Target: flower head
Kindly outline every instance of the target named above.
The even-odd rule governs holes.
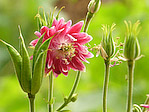
[[[56,77],[57,76],[62,73],[65,75],[68,75],[68,71],[71,69],[75,70],[84,71],[85,69],[85,67],[81,61],[88,62],[85,58],[89,58],[93,57],[93,54],[89,52],[87,47],[82,45],[92,40],[92,37],[86,33],[82,32],[80,32],[83,25],[83,22],[81,21],[72,26],[70,25],[72,24],[71,20],[66,23],[64,23],[64,19],[62,17],[58,22],[55,18],[54,20],[51,28],[44,26],[41,28],[40,32],[37,32],[36,30],[35,35],[36,35],[40,38],[43,33],[45,33],[43,40],[44,41],[47,39],[52,37],[48,50],[47,54],[46,63],[46,73],[53,71]],[[34,39],[30,44],[33,46],[35,46],[38,41],[38,39]]]

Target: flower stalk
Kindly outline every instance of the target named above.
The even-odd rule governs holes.
[[[140,59],[140,46],[138,41],[137,36],[139,32],[138,29],[138,27],[140,23],[138,20],[135,24],[131,25],[133,24],[129,21],[129,24],[125,21],[127,31],[126,34],[124,46],[124,56],[127,61],[128,67],[128,76],[129,74],[128,81],[128,86],[127,101],[127,112],[132,112],[133,92],[133,83],[134,73],[135,61],[139,59]]]
[[[30,104],[30,112],[35,112],[34,107],[35,95],[33,95],[29,93],[28,96]]]
[[[49,109],[49,112],[53,112],[53,80],[54,82],[53,77],[53,73],[51,71],[51,74],[49,76],[49,97],[48,101],[49,101],[48,105]]]
[[[115,24],[112,24],[111,28],[108,24],[108,27],[107,25],[103,25],[102,30],[103,28],[103,35],[101,43],[100,52],[100,53],[104,60],[105,66],[105,75],[103,89],[103,112],[107,112],[107,100],[108,88],[109,78],[110,72],[109,74],[110,70],[110,65],[111,57],[114,55],[115,51],[115,47],[112,35],[112,32],[115,28]]]
[[[134,73],[135,61],[134,60],[130,60],[126,63],[128,63],[128,70],[129,74],[127,75],[129,75],[128,80],[128,92],[127,96],[128,94],[127,105],[127,112],[132,112],[132,106],[133,92],[133,83],[134,75],[133,77]]]
[[[105,61],[105,76],[104,81],[103,94],[103,112],[107,112],[107,100],[108,88],[109,78],[110,72],[109,74],[110,68],[110,60],[108,59],[106,60]]]
[[[64,103],[56,110],[58,111],[62,110],[68,103],[73,102],[72,99],[76,96],[72,97],[73,96],[76,89],[78,85],[80,79],[81,73],[79,70],[76,76],[76,78],[71,91],[68,97],[69,98],[65,98]]]

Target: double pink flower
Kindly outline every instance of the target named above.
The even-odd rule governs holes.
[[[89,58],[93,57],[93,54],[89,52],[87,47],[83,45],[91,41],[92,39],[92,37],[86,33],[82,32],[80,32],[83,25],[83,22],[81,21],[72,26],[71,25],[72,23],[70,19],[67,23],[64,23],[64,19],[62,17],[58,22],[55,18],[54,20],[51,28],[44,26],[41,28],[40,32],[36,31],[35,34],[36,35],[40,38],[43,33],[45,32],[45,34],[43,38],[43,42],[44,41],[47,39],[52,37],[52,39],[51,39],[47,54],[46,64],[46,68],[45,72],[47,73],[51,71],[51,69],[56,77],[60,74],[62,73],[67,76],[68,74],[68,72],[71,68],[76,71],[76,70],[83,71],[85,70],[85,67],[81,61],[88,62],[85,58]],[[34,39],[30,44],[33,46],[35,46],[39,39]]]

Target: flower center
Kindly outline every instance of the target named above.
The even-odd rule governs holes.
[[[73,43],[62,43],[60,46],[59,52],[60,51],[64,57],[65,58],[71,58],[76,55],[74,53],[75,51],[75,49],[73,45],[71,44]]]

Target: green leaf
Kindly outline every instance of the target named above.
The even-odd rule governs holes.
[[[35,64],[34,73],[31,83],[31,94],[33,94],[33,95],[37,93],[39,90],[42,82],[43,76],[43,66],[45,66],[44,63],[44,55],[46,55],[46,52],[41,52],[38,57]]]
[[[31,91],[31,79],[32,75],[30,62],[30,58],[24,42],[24,40],[19,26],[20,37],[21,39],[21,55],[22,59],[21,72],[21,83],[23,87],[23,89],[25,92],[30,93]]]
[[[18,51],[12,46],[11,45],[5,42],[3,40],[0,40],[2,43],[5,44],[8,49],[9,52],[10,54],[15,68],[16,74],[18,79],[21,86],[21,87],[23,86],[21,85],[21,64],[22,64],[22,58]],[[23,89],[23,88],[22,89]]]

